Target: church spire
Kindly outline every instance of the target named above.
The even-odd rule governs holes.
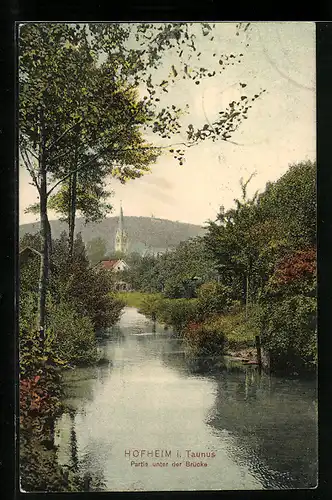
[[[122,201],[120,201],[120,213],[119,218],[118,229],[121,231],[123,231],[124,226],[123,221],[123,216]]]
[[[116,232],[115,245],[115,251],[118,252],[122,253],[126,253],[128,249],[128,237],[126,232],[124,228],[124,219],[122,206],[122,202],[120,202],[120,211],[118,223],[118,227]]]

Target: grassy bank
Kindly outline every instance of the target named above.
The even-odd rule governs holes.
[[[209,342],[214,343],[212,339],[224,337],[223,348],[224,352],[244,350],[254,346],[255,335],[259,335],[259,330],[255,321],[255,312],[253,309],[249,310],[248,320],[246,317],[244,307],[237,307],[234,311],[230,310],[222,314],[212,314],[206,313],[206,307],[201,307],[202,305],[198,299],[169,299],[165,298],[160,294],[150,294],[139,292],[121,292],[116,296],[124,301],[127,306],[138,308],[140,312],[150,318],[154,318],[158,321],[174,328],[180,335],[185,336],[190,343],[197,341],[201,342],[203,337]],[[195,331],[195,335],[190,335],[190,331]]]
[[[129,307],[135,307],[140,310],[143,306],[144,308],[144,303],[148,301],[149,302],[160,297],[162,297],[158,294],[149,294],[141,292],[134,291],[132,292],[118,292],[116,295],[117,298],[121,300]]]
[[[161,294],[148,294],[136,292],[118,295],[127,305],[137,307],[140,312],[149,318],[171,327],[176,335],[185,339],[188,349],[196,356],[216,356],[229,354],[237,357],[254,359],[256,355],[255,342],[255,336],[260,334],[262,345],[266,352],[270,353],[271,369],[287,372],[313,371],[315,367],[315,360],[311,354],[311,350],[315,348],[313,333],[310,337],[306,330],[306,325],[310,323],[301,311],[302,323],[298,320],[299,325],[292,324],[292,332],[285,334],[289,315],[283,310],[277,310],[275,321],[268,323],[263,334],[261,330],[262,324],[262,309],[259,305],[249,307],[247,318],[245,307],[238,302],[233,302],[222,304],[222,296],[215,300],[206,293],[192,299],[172,299],[166,298]],[[309,342],[312,336],[312,347]]]
[[[207,323],[215,324],[225,336],[227,349],[231,351],[250,348],[254,346],[255,335],[259,335],[259,330],[255,321],[254,317],[249,315],[248,319],[246,319],[244,310],[241,311],[220,316],[213,320],[207,320]]]

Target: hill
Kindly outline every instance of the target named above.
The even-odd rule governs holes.
[[[176,246],[181,242],[190,238],[203,235],[205,231],[203,227],[197,225],[156,218],[129,216],[124,216],[124,227],[128,234],[129,242],[129,252],[135,251],[142,253],[146,251],[159,252],[169,249]],[[83,219],[78,218],[76,222],[76,233],[81,232],[83,240],[86,244],[94,238],[99,237],[103,238],[108,244],[108,251],[114,251],[115,234],[117,229],[119,217],[115,216],[113,217],[108,217],[99,223],[89,223],[85,225]],[[67,225],[59,220],[50,221],[53,238],[58,238],[63,230],[67,232]],[[24,224],[20,226],[19,231],[20,237],[27,233],[35,234],[39,229],[39,223]]]

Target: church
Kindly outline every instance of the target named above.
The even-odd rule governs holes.
[[[128,235],[124,227],[124,221],[122,205],[120,205],[120,212],[117,231],[116,230],[115,243],[115,251],[116,253],[127,254],[129,246]]]
[[[117,254],[124,255],[128,254],[128,235],[124,227],[124,223],[123,210],[121,205],[118,223],[118,227],[116,232],[115,239],[114,249]],[[119,273],[121,277],[121,272],[125,271],[129,269],[128,265],[123,258],[115,258],[111,259],[103,259],[96,265],[96,269],[102,269],[106,270],[115,274]],[[114,289],[118,291],[130,291],[131,289],[130,284],[124,281],[120,278],[115,278],[114,285]]]

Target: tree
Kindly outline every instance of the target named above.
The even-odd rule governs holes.
[[[132,177],[139,177],[141,173],[156,156],[152,149],[131,168],[125,166],[130,154],[117,158],[113,150],[122,151],[124,141],[142,145],[142,140],[137,124],[131,121],[133,113],[140,120],[141,108],[134,109],[136,93],[134,89],[121,89],[109,73],[109,68],[98,66],[97,55],[93,56],[87,43],[87,30],[67,25],[37,25],[26,25],[21,28],[20,47],[20,144],[21,156],[39,193],[39,205],[42,241],[42,260],[39,295],[40,325],[41,338],[44,338],[46,293],[48,284],[51,234],[48,218],[48,201],[55,188],[64,182],[69,181],[68,219],[69,225],[69,258],[72,254],[78,179],[78,172],[83,173],[91,172],[90,166],[94,167],[92,175],[96,187],[100,186],[102,177],[111,172],[122,180]],[[113,153],[111,158],[105,159],[111,149]],[[98,160],[104,154],[104,163],[100,164]],[[53,186],[49,187],[48,179],[54,180]],[[119,165],[114,164],[115,157]]]
[[[256,226],[259,221],[259,216],[256,203],[257,195],[256,193],[252,199],[247,198],[247,186],[252,176],[244,183],[242,178],[240,182],[242,193],[242,199],[234,199],[235,207],[225,211],[222,206],[215,222],[210,221],[204,240],[207,248],[211,253],[215,260],[224,284],[231,287],[233,291],[233,298],[236,299],[242,298],[243,303],[248,303],[249,289],[249,281],[253,274],[253,268],[259,254],[259,250],[255,236]]]
[[[141,23],[133,25],[105,24],[76,25],[70,24],[25,24],[20,30],[20,150],[22,159],[38,191],[42,241],[42,261],[39,292],[40,337],[44,338],[46,294],[48,285],[51,238],[48,217],[48,202],[52,193],[64,183],[69,185],[59,194],[61,211],[67,206],[70,245],[69,258],[72,253],[78,186],[85,183],[78,178],[92,171],[91,185],[101,188],[100,180],[110,174],[124,181],[141,176],[163,148],[171,153],[182,164],[185,152],[171,145],[153,145],[145,142],[142,132],[151,131],[164,139],[175,137],[181,129],[181,118],[187,108],[182,109],[172,103],[160,108],[160,94],[168,92],[169,87],[181,78],[190,80],[197,85],[202,79],[214,77],[217,73],[199,65],[199,53],[197,49],[197,28],[194,23],[168,23],[164,25]],[[252,102],[260,96],[261,92],[250,98],[244,93],[238,102],[232,101],[227,109],[220,111],[216,119],[197,126],[189,124],[186,131],[187,140],[183,145],[190,147],[204,140],[229,140],[246,117]],[[153,82],[152,73],[162,62],[162,52],[173,48],[177,51],[182,68],[171,66],[172,76],[158,83]],[[243,54],[219,55],[220,75],[226,66],[241,61]],[[212,38],[213,25],[201,23],[201,36]],[[138,84],[144,84],[149,95],[138,100]],[[187,63],[197,53],[198,65]],[[242,89],[247,84],[240,82]],[[88,213],[92,204],[88,203]]]
[[[286,173],[274,183],[268,183],[265,192],[260,195],[258,202],[262,216],[266,219],[278,221],[281,227],[289,248],[298,249],[315,245],[316,241],[316,212],[317,208],[316,197],[316,163],[311,161],[306,161],[290,165]]]
[[[86,244],[87,254],[91,265],[93,265],[97,263],[105,257],[106,257],[107,251],[107,245],[106,241],[102,238],[101,237],[97,237],[92,239]]]
[[[134,289],[150,292],[163,292],[168,298],[190,298],[195,296],[197,287],[204,281],[217,278],[217,275],[214,263],[207,251],[201,238],[193,238],[181,243],[173,250],[157,256],[131,256],[128,260],[130,268],[126,274],[126,278],[131,284]]]

